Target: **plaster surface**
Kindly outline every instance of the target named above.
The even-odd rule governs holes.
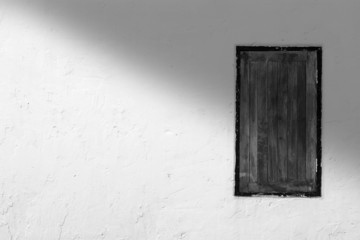
[[[165,240],[174,239],[213,240],[252,239],[256,240],[309,239],[360,239],[360,132],[358,127],[360,118],[359,78],[360,60],[359,1],[312,0],[298,1],[273,0],[215,1],[196,0],[170,1],[61,0],[57,1],[33,0],[0,0],[0,240],[117,240],[148,239]],[[293,45],[319,45],[323,47],[323,177],[321,198],[234,197],[235,138],[235,45]]]

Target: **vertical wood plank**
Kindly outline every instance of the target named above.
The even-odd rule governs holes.
[[[316,54],[315,52],[308,52],[308,58],[306,68],[306,180],[314,184],[316,175],[316,146],[317,140],[316,124],[317,102],[316,79],[317,81],[316,71],[317,67]]]
[[[256,82],[257,88],[257,124],[258,122],[257,131],[258,135],[257,139],[258,151],[258,167],[259,181],[261,185],[267,185],[268,181],[268,128],[267,109],[267,105],[268,101],[267,94],[268,90],[267,85],[267,63],[262,61],[262,66],[261,77],[260,75]]]
[[[257,82],[263,77],[264,73],[264,64],[260,62],[250,62],[249,71],[250,85],[249,88],[250,91],[249,96],[249,101],[250,123],[249,121],[250,127],[250,167],[250,183],[258,183],[258,158],[257,160],[258,152],[257,144],[258,138],[258,133],[257,110]]]
[[[297,141],[297,180],[301,181],[305,181],[306,177],[306,154],[305,150],[306,146],[306,62],[298,62],[297,65],[297,105],[298,112],[297,127],[298,138]]]
[[[240,138],[240,144],[239,148],[240,154],[239,175],[240,173],[240,189],[243,193],[248,191],[249,175],[249,84],[248,67],[248,63],[246,59],[246,55],[242,55],[240,61],[240,126],[239,130]]]
[[[288,120],[288,138],[289,142],[288,147],[288,158],[287,171],[288,175],[287,178],[290,182],[297,179],[297,151],[298,129],[297,125],[298,123],[297,100],[296,95],[297,97],[297,82],[298,84],[297,77],[297,64],[298,63],[294,62],[289,63],[288,84],[289,99],[288,106],[289,111]]]
[[[279,166],[278,162],[277,133],[278,133],[277,118],[278,93],[277,91],[279,75],[279,66],[278,62],[270,61],[268,64],[268,71],[269,77],[267,82],[269,87],[268,90],[268,96],[269,96],[267,112],[269,125],[268,126],[269,139],[268,141],[269,165],[268,170],[269,168],[269,182],[279,182],[279,172],[278,170]]]
[[[287,62],[281,62],[280,69],[280,75],[278,85],[278,107],[277,105],[278,111],[278,147],[279,169],[280,181],[285,182],[287,178],[287,172],[288,150],[288,138],[287,134],[288,108],[288,66]]]

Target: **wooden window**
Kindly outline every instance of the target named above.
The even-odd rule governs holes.
[[[235,195],[242,196],[261,195],[302,196],[320,196],[321,180],[321,125],[321,47],[242,47],[238,46],[236,50],[237,57],[236,132],[236,152]]]

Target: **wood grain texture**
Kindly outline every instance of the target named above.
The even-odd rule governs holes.
[[[297,101],[297,110],[298,114],[297,125],[297,147],[296,151],[297,159],[296,158],[297,164],[297,181],[305,181],[306,177],[306,66],[305,62],[297,62],[297,91],[296,95]]]
[[[265,52],[259,51],[260,52],[254,51],[249,54],[249,61],[259,62],[274,61],[278,62],[279,61],[287,62],[298,61],[305,61],[307,57],[307,56],[306,52],[302,51],[283,52],[277,51],[269,51]]]
[[[317,85],[316,81],[317,75],[316,52],[284,52],[252,52],[241,55],[240,62],[240,73],[241,77],[240,84],[239,136],[239,173],[240,191],[244,193],[263,192],[268,194],[277,193],[288,193],[311,192],[316,188],[317,151]]]
[[[240,84],[240,127],[239,132],[240,136],[240,144],[239,148],[240,156],[240,167],[239,165],[240,171],[239,170],[240,178],[240,190],[245,192],[248,191],[249,175],[249,87],[248,64],[246,59],[240,59],[240,75],[241,79]]]
[[[250,116],[250,183],[254,183],[258,182],[258,128],[257,113],[258,103],[257,105],[258,100],[257,98],[258,94],[257,88],[257,84],[264,76],[264,62],[250,62],[249,68],[250,86],[249,90],[250,90],[249,96]]]
[[[317,67],[316,54],[315,52],[309,52],[306,67],[306,120],[306,180],[315,185],[316,167],[316,149],[317,139],[316,122],[317,104],[316,77],[316,71]]]
[[[268,101],[267,96],[268,89],[267,88],[267,66],[265,62],[263,62],[263,69],[259,70],[261,75],[256,83],[257,89],[257,122],[258,124],[257,129],[258,137],[257,135],[258,153],[258,168],[259,178],[260,184],[266,185],[268,182],[268,124],[267,109],[267,105]]]
[[[293,181],[297,179],[297,154],[298,134],[298,130],[297,126],[298,122],[298,114],[297,105],[298,107],[297,98],[297,82],[298,84],[297,77],[297,62],[293,62],[289,64],[289,75],[288,82],[289,98],[288,107],[289,111],[288,120],[288,137],[289,141],[288,148],[288,163],[287,167],[288,177],[287,175],[289,181]]]
[[[267,70],[268,78],[267,82],[268,88],[267,95],[268,93],[268,101],[267,112],[269,125],[268,126],[268,153],[269,159],[268,164],[269,162],[268,171],[269,176],[268,178],[271,183],[279,181],[279,177],[278,148],[278,120],[277,122],[278,115],[277,111],[278,101],[278,89],[279,69],[279,62],[269,61]]]
[[[287,133],[288,123],[288,72],[289,64],[286,62],[282,62],[280,66],[281,71],[280,72],[279,80],[278,85],[278,104],[277,108],[278,114],[278,141],[277,139],[278,145],[279,171],[280,181],[282,182],[286,181],[287,177],[287,172],[288,150],[288,135]]]

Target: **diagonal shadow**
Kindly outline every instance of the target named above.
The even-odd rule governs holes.
[[[216,109],[222,114],[232,112],[235,92],[235,43],[230,41],[227,36],[229,27],[222,16],[226,16],[226,8],[220,8],[214,4],[206,4],[200,1],[167,1],[163,0],[149,1],[126,1],[110,0],[106,1],[86,0],[63,0],[57,1],[35,0],[27,1],[17,1],[18,7],[29,9],[36,14],[45,14],[52,21],[60,22],[64,26],[76,32],[85,38],[102,42],[104,51],[108,51],[138,66],[140,70],[156,72],[165,77],[166,81],[160,80],[152,84],[166,86],[168,91],[175,91],[187,92],[186,96],[196,96],[196,100],[204,101],[207,106],[217,106]]]

